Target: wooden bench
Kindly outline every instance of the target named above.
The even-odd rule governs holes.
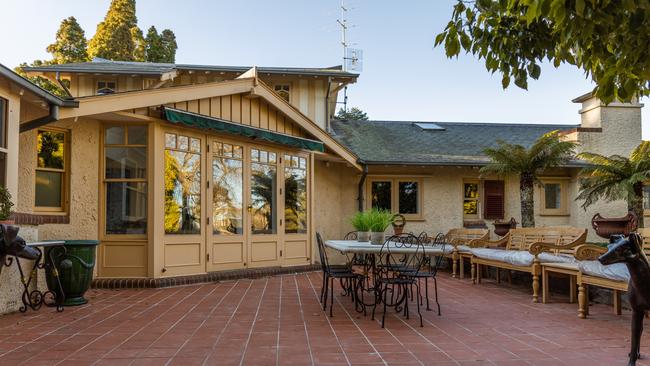
[[[495,241],[485,240],[473,240],[468,244],[471,248],[472,277],[474,283],[481,283],[481,266],[488,266],[503,269],[532,273],[533,302],[539,302],[539,294],[541,267],[541,262],[574,262],[574,249],[585,242],[587,230],[570,227],[541,227],[539,228],[513,228],[501,239]]]
[[[489,240],[489,229],[478,229],[456,228],[454,229],[450,229],[445,235],[445,241],[453,246],[452,252],[444,255],[452,260],[452,277],[464,279],[464,259],[471,259],[471,252],[468,251],[469,243],[473,240]],[[460,276],[458,271],[460,268]]]
[[[612,290],[614,312],[619,316],[621,313],[621,292],[626,292],[628,289],[628,281],[623,278],[625,274],[624,264],[615,264],[616,268],[611,266],[603,266],[595,262],[599,256],[607,251],[605,247],[589,244],[585,244],[576,248],[575,256],[580,262],[577,276],[578,294],[578,317],[585,319],[589,313],[589,309],[588,286],[595,286]],[[650,255],[650,228],[641,228],[636,231],[643,237],[643,249],[646,255]],[[609,271],[599,274],[588,268],[599,269],[603,267],[608,267]],[[587,267],[586,264],[590,264],[594,267]]]

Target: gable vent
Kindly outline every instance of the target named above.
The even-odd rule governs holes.
[[[439,131],[443,131],[446,129],[445,128],[435,123],[429,122],[417,122],[419,123],[414,123],[414,125],[422,129],[422,130]]]

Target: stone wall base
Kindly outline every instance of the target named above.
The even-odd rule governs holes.
[[[103,289],[142,288],[160,288],[222,281],[249,278],[259,278],[276,275],[289,274],[314,271],[320,269],[320,263],[311,265],[286,267],[274,267],[250,269],[243,269],[213,272],[196,275],[153,279],[141,278],[95,279],[92,283],[92,288]]]

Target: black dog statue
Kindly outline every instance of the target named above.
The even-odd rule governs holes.
[[[4,263],[5,256],[10,255],[31,260],[36,260],[39,256],[39,252],[35,249],[26,245],[26,243],[19,235],[18,237],[19,228],[15,226],[5,225],[0,225],[0,259]]]
[[[616,263],[625,263],[630,273],[630,279],[628,287],[628,293],[630,305],[632,309],[631,340],[631,348],[628,366],[635,366],[637,361],[640,357],[640,342],[643,329],[643,322],[646,311],[650,310],[650,264],[643,250],[643,239],[638,233],[631,233],[628,239],[621,235],[612,236],[607,252],[598,258],[599,262],[604,265],[608,265]]]

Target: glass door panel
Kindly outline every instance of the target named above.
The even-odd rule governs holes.
[[[215,140],[212,144],[211,167],[212,173],[208,191],[211,196],[210,204],[211,208],[212,229],[208,234],[208,271],[242,268],[246,265],[246,242],[244,208],[244,149],[242,145],[234,144]]]
[[[279,155],[273,151],[256,148],[250,148],[250,191],[248,209],[251,237],[249,241],[249,267],[256,267],[270,266],[280,264],[281,252],[281,239],[278,234],[283,231],[278,227],[282,225],[282,220],[278,218],[278,212],[282,212],[282,203],[278,198],[280,194],[279,190],[278,173]]]
[[[252,223],[252,234],[275,234],[277,231],[276,223],[277,219],[277,159],[276,153],[255,149],[251,149],[251,201],[250,208]]]

